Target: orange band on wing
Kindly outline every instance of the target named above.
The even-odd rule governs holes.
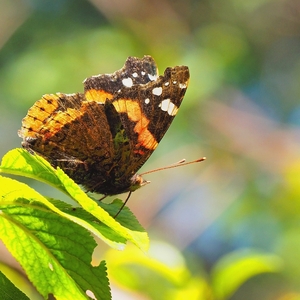
[[[40,133],[44,135],[43,139],[49,139],[58,132],[67,124],[80,117],[84,114],[84,111],[71,108],[67,108],[67,110],[58,114],[52,118],[49,122],[45,128],[45,126],[41,128]]]
[[[148,129],[149,120],[142,113],[141,109],[139,105],[136,101],[125,99],[119,99],[113,102],[113,104],[118,113],[126,113],[130,120],[136,123],[134,130],[138,135],[138,141],[140,145],[148,149],[153,150],[157,147],[158,143],[155,138]]]
[[[45,125],[46,121],[49,117],[59,106],[58,101],[60,94],[46,94],[31,107],[22,122],[22,128],[20,131],[23,136],[35,138],[37,133],[39,133],[42,129],[46,127]]]
[[[90,89],[85,92],[85,99],[88,101],[94,101],[100,103],[105,103],[107,99],[112,99],[113,97],[113,95],[102,90]]]

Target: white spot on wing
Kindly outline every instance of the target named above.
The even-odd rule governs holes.
[[[184,89],[187,87],[186,83],[182,83],[184,84],[180,83],[179,86],[179,88]]]
[[[146,73],[143,71],[141,71],[141,75],[144,76]]]
[[[160,96],[162,93],[162,87],[155,87],[154,89],[153,87],[152,93],[157,96]]]
[[[157,79],[157,75],[148,74],[148,76],[151,81],[155,81]]]
[[[138,77],[138,75],[135,71],[132,75],[134,78]]]
[[[122,81],[123,85],[126,87],[132,87],[133,83],[132,79],[130,78],[124,78]]]
[[[167,86],[169,85],[169,82],[165,82],[164,85]]]
[[[145,99],[145,104],[149,104],[150,103],[150,99],[148,98]]]
[[[175,116],[177,114],[178,108],[174,103],[172,103],[170,99],[164,99],[159,105],[159,106],[161,109],[161,110],[165,111],[171,116]]]

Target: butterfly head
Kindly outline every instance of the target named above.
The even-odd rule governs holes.
[[[150,183],[150,181],[145,180],[141,175],[137,174],[136,173],[133,177],[132,175],[131,181],[131,185],[129,189],[130,192],[132,192],[136,190],[145,185]]]

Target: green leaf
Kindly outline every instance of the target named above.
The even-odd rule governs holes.
[[[41,201],[50,208],[58,213],[63,215],[73,221],[79,223],[94,234],[107,243],[112,247],[119,249],[123,249],[127,240],[129,240],[145,252],[149,246],[149,241],[148,236],[144,229],[142,228],[128,208],[123,210],[116,220],[112,217],[117,213],[122,203],[118,200],[109,205],[99,204],[89,197],[82,190],[79,186],[60,169],[54,169],[48,162],[38,155],[33,155],[23,149],[15,149],[8,152],[3,158],[0,171],[6,173],[20,175],[38,180],[50,184],[68,195],[74,200],[87,212],[94,217],[91,223],[90,217],[85,220],[73,217],[68,214],[64,214],[48,204],[44,202],[45,198]],[[103,223],[106,227],[99,227],[95,226],[95,220]],[[107,228],[115,232],[111,235],[112,239],[107,236]],[[104,229],[103,234],[99,229]],[[105,207],[107,211],[101,208]]]
[[[29,278],[43,296],[47,298],[50,293],[58,299],[87,299],[87,295],[92,293],[98,299],[110,299],[110,292],[104,261],[97,267],[91,266],[92,256],[96,243],[88,231],[77,224],[49,209],[47,200],[24,184],[9,178],[0,177],[0,211],[0,237],[8,249],[21,265]],[[50,203],[56,210],[58,209]]]
[[[14,299],[23,300],[29,300],[29,298],[22,292],[18,289],[16,287],[11,281],[9,281],[7,277],[0,271],[0,291],[1,299],[4,300],[16,300]]]
[[[4,261],[0,263],[0,271],[20,290],[30,299],[34,299],[38,300],[44,299],[29,280],[27,276],[25,276],[23,271],[16,267],[14,264],[10,264],[9,262],[4,259]],[[5,257],[5,253],[2,253],[4,256]]]
[[[43,204],[50,209],[60,215],[80,225],[88,230],[97,236],[112,247],[120,249],[124,247],[125,239],[120,238],[118,241],[111,240],[102,235],[101,231],[98,231],[94,224],[90,224],[84,220],[71,215],[56,208],[47,198],[42,196],[38,193],[26,185],[21,185],[21,189],[16,190],[17,184],[14,183],[18,181],[8,181],[3,184],[0,191],[6,195],[6,199],[10,199],[10,201],[14,201],[19,198],[26,199],[29,201],[35,201],[41,204]],[[0,177],[1,181],[5,180],[4,177]],[[99,223],[99,220],[96,221]],[[68,210],[72,211],[71,209]]]
[[[57,176],[55,170],[46,160],[39,156],[30,154],[29,152],[20,148],[10,150],[10,151],[3,156],[0,168],[0,172],[22,176],[34,179],[45,183],[51,185],[65,193],[67,192]]]
[[[180,299],[212,299],[210,296],[210,289],[205,279],[199,276],[193,278],[186,265],[183,257],[179,250],[165,243],[152,241],[150,249],[147,256],[142,253],[137,248],[130,245],[124,251],[118,252],[111,250],[106,252],[106,258],[110,272],[110,278],[119,285],[136,292],[137,291],[143,295],[148,299],[156,300],[165,299],[179,300]]]
[[[246,281],[250,278],[261,273],[272,272],[278,272],[282,266],[282,262],[278,256],[271,254],[259,252],[252,250],[242,250],[227,255],[220,260],[215,266],[212,272],[212,287],[216,299],[227,299]]]
[[[103,223],[114,230],[118,234],[125,239],[130,241],[144,251],[148,249],[149,245],[149,241],[147,233],[145,231],[137,221],[135,217],[130,213],[128,208],[127,208],[119,214],[117,219],[112,218],[119,210],[122,203],[121,201],[115,201],[109,205],[101,204],[97,203],[87,196],[78,185],[75,184],[73,180],[68,177],[61,169],[57,169],[57,174],[70,196],[81,205],[82,208],[91,214]],[[106,211],[101,207],[106,207],[110,211],[111,215]]]
[[[118,248],[116,249],[122,250],[125,245],[127,240],[119,235],[112,229],[106,225],[102,223],[96,218],[85,210],[80,207],[73,208],[70,204],[56,199],[48,198],[49,203],[50,202],[57,208],[62,212],[65,212],[70,215],[79,219],[78,223],[89,230],[88,226],[80,222],[80,220],[86,222],[92,227],[96,229],[100,233],[96,234],[95,230],[90,230],[94,233],[99,237],[104,241],[113,248]]]

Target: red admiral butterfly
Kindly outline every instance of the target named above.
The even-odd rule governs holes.
[[[22,122],[22,127],[18,134],[23,139],[22,146],[29,151],[38,153],[51,163],[55,167],[60,167],[77,183],[82,185],[89,191],[107,195],[112,195],[134,191],[149,182],[136,173],[151,155],[166,132],[174,118],[182,101],[189,82],[189,68],[185,66],[168,67],[165,71],[163,76],[159,76],[156,64],[151,56],[145,56],[141,59],[133,57],[127,59],[123,68],[112,74],[98,75],[87,78],[84,82],[84,93],[65,94],[61,93],[51,94],[46,94],[31,107]]]

